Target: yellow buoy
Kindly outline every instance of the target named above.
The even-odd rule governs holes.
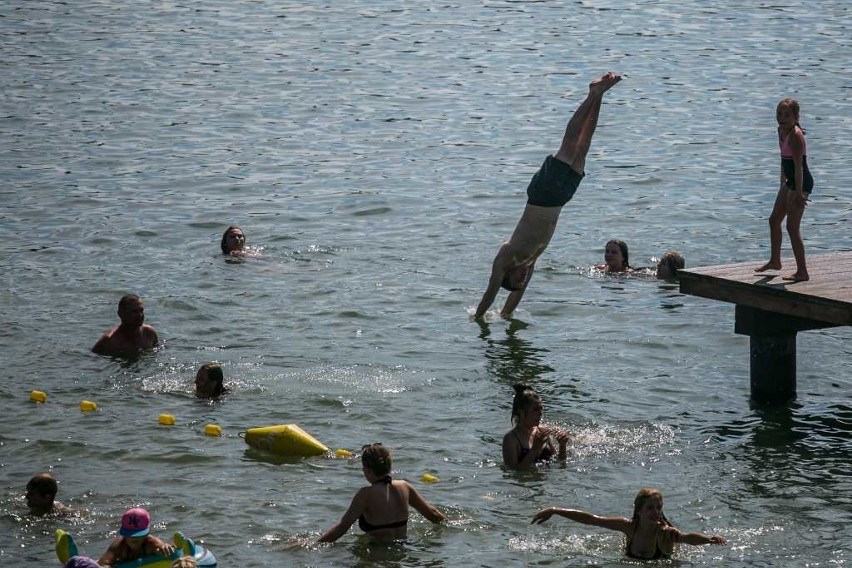
[[[44,391],[33,390],[30,394],[30,400],[36,402],[43,403],[46,401],[47,395]]]
[[[205,435],[213,437],[221,437],[222,433],[221,427],[215,424],[207,424],[204,428]]]
[[[338,449],[335,451],[335,455],[339,458],[350,458],[354,455],[351,451],[344,449]]]
[[[97,405],[94,401],[83,400],[80,404],[80,408],[82,412],[88,412],[97,410]]]
[[[421,481],[425,483],[437,483],[440,479],[434,475],[427,472],[428,473],[424,473],[421,477]]]
[[[168,414],[160,414],[158,420],[159,424],[162,425],[171,426],[175,424],[175,416]]]
[[[245,440],[248,445],[258,449],[285,456],[307,456],[320,455],[330,452],[328,448],[303,430],[294,424],[252,428],[246,431]]]

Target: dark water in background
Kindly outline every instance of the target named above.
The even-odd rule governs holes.
[[[852,562],[852,412],[849,329],[813,331],[799,335],[799,397],[788,409],[761,409],[748,401],[748,340],[733,334],[733,307],[688,296],[648,278],[605,279],[590,271],[610,237],[628,241],[633,263],[645,266],[667,249],[681,250],[692,266],[767,258],[766,219],[778,184],[774,105],[786,95],[800,99],[817,186],[803,228],[809,254],[850,249],[852,7],[847,3],[672,2],[292,3],[291,2],[14,2],[1,6],[0,225],[4,239],[0,316],[0,478],[0,561],[5,567],[54,564],[52,532],[66,527],[91,556],[102,552],[124,508],[147,505],[161,534],[181,530],[207,543],[225,566],[380,566],[623,565],[619,536],[559,520],[530,528],[532,513],[551,503],[628,516],[635,491],[648,484],[665,492],[667,514],[680,529],[724,535],[728,547],[681,548],[676,563],[688,565],[845,566]],[[558,141],[589,80],[612,68],[627,76],[607,97],[582,187],[568,207],[515,320],[476,325],[468,317],[486,282],[493,253],[518,221],[528,179]],[[250,451],[238,434],[248,427],[295,422],[334,449],[381,441],[394,450],[396,474],[409,479],[452,520],[441,528],[412,515],[409,543],[392,549],[369,547],[354,530],[337,545],[282,551],[293,537],[314,538],[338,518],[363,480],[358,460],[278,460]],[[545,400],[546,418],[577,433],[569,462],[526,475],[501,469],[499,442],[508,425],[513,381],[534,384]],[[124,292],[138,292],[166,347],[132,364],[119,364],[87,352],[102,331],[115,323],[115,303]],[[21,493],[30,474],[51,469],[61,481],[60,499],[90,513],[71,522],[27,517]],[[234,393],[214,407],[192,398],[194,370],[208,359],[221,361]],[[217,255],[219,236],[229,224],[240,224],[261,255],[233,264]],[[31,389],[49,391],[48,404],[38,407],[26,400]],[[222,439],[203,437],[204,424],[220,424]],[[175,428],[158,427],[159,413],[175,414]],[[99,403],[97,414],[79,413],[83,398]],[[428,487],[418,480],[428,470],[441,479]]]

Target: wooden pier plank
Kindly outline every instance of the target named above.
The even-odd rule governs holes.
[[[781,276],[795,272],[795,261],[785,258],[783,270],[755,273],[754,269],[762,265],[761,260],[683,270],[679,271],[681,293],[738,304],[772,312],[824,322],[833,325],[852,325],[852,251],[815,255],[808,258],[808,268],[811,279],[806,282],[787,282]]]

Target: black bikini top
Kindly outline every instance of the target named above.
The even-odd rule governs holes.
[[[548,446],[545,446],[539,454],[534,461],[536,462],[547,461],[553,457],[553,453]],[[524,446],[519,435],[516,430],[515,435],[517,440],[520,446],[519,461],[523,461],[523,460],[530,451],[531,449]]]
[[[389,529],[405,527],[407,524],[407,518],[400,521],[379,525],[374,525],[370,523],[361,515],[358,520],[358,524],[360,529],[365,532],[371,532],[383,529]]]
[[[669,558],[672,552],[671,548],[667,553],[660,545],[661,531],[658,529],[655,534],[655,550],[653,556],[649,558],[638,556],[632,552],[633,532],[635,532],[635,526],[627,539],[626,548],[626,555],[631,558],[646,560],[654,560],[664,558]]]
[[[626,556],[637,559],[646,560],[654,560],[664,558],[669,558],[669,555],[666,555],[660,548],[657,543],[655,550],[655,552],[653,556],[649,558],[638,556],[633,553],[629,547],[629,544],[626,552]]]
[[[358,520],[358,524],[360,529],[365,532],[371,532],[384,529],[389,529],[405,527],[407,524],[407,518],[400,521],[398,521],[381,525],[374,525],[368,522],[362,513]],[[387,475],[375,482],[376,483],[385,483],[386,485],[390,485],[392,481],[391,475]]]

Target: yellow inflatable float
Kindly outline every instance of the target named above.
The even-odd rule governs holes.
[[[252,428],[245,432],[245,441],[250,447],[284,456],[308,456],[323,455],[329,452],[329,448],[321,443],[295,424],[285,424],[272,426]]]

